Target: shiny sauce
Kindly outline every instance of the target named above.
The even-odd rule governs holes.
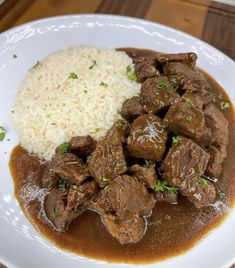
[[[210,231],[223,222],[223,220],[228,214],[233,204],[235,189],[235,167],[234,163],[235,155],[235,117],[233,109],[231,108],[222,111],[229,122],[229,144],[227,150],[228,157],[224,161],[222,174],[215,187],[220,190],[225,194],[222,198],[218,198],[214,204],[199,210],[194,207],[186,198],[180,196],[176,205],[165,203],[157,203],[152,214],[148,219],[148,227],[144,236],[139,242],[132,244],[122,245],[108,233],[106,228],[101,221],[99,215],[94,212],[87,210],[72,222],[66,233],[58,233],[53,230],[42,217],[43,212],[41,208],[44,196],[46,195],[46,189],[41,188],[41,179],[47,163],[41,163],[36,156],[30,154],[19,145],[12,151],[10,162],[10,167],[14,181],[15,191],[15,195],[22,209],[28,218],[38,231],[59,247],[73,252],[83,256],[111,262],[139,263],[149,263],[165,259],[183,253],[191,248]],[[224,90],[208,74],[204,73],[212,87],[212,91],[221,98],[228,101],[229,99]],[[132,57],[141,56],[151,53],[152,51],[132,48],[121,49]]]

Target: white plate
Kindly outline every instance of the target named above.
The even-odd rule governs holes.
[[[119,267],[121,264],[110,264],[81,257],[59,249],[37,232],[22,213],[13,194],[13,182],[9,170],[8,163],[10,151],[18,142],[16,133],[11,123],[11,109],[18,84],[31,66],[51,52],[74,45],[85,44],[106,47],[134,47],[147,48],[165,52],[180,52],[195,51],[199,56],[198,65],[215,78],[226,90],[232,99],[235,100],[235,65],[233,61],[219,51],[205,43],[191,36],[173,29],[151,22],[126,17],[99,15],[75,15],[71,16],[56,17],[32,22],[15,28],[0,35],[0,125],[5,125],[7,132],[7,139],[0,144],[0,261],[11,267],[35,268],[48,267],[78,267],[82,268],[89,267]],[[231,214],[222,225],[211,233],[193,249],[183,255],[158,263],[157,267],[162,268],[199,268],[226,268],[235,261],[235,234],[234,230],[235,218],[235,210]],[[123,265],[123,267],[137,267],[134,265]],[[148,266],[156,268],[156,263]],[[13,54],[18,56],[15,60]]]

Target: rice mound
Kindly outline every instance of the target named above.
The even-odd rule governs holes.
[[[88,46],[76,46],[51,54],[34,66],[28,73],[22,82],[18,90],[13,110],[13,123],[18,133],[20,144],[31,153],[35,153],[42,159],[50,160],[57,146],[62,143],[70,140],[71,136],[90,135],[96,139],[102,137],[106,132],[119,117],[119,112],[125,99],[129,98],[139,93],[140,84],[129,80],[126,74],[126,67],[132,64],[132,59],[123,52],[120,52],[113,49],[97,48]]]

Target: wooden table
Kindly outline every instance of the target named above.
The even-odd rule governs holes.
[[[147,19],[170,26],[188,33],[203,40],[216,47],[235,60],[235,7],[207,0],[6,0],[0,7],[0,32],[29,21],[45,17],[52,16],[70,14],[93,13],[112,14],[123,15]],[[0,263],[0,268],[4,267]]]

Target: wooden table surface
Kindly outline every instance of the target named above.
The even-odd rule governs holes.
[[[70,14],[93,13],[112,14],[123,15],[146,19],[166,25],[170,26],[188,33],[205,41],[222,51],[233,59],[235,59],[235,6],[227,5],[207,0],[6,0],[0,7],[0,32],[1,32],[17,25],[37,19],[52,16]],[[4,267],[0,263],[0,268]]]

